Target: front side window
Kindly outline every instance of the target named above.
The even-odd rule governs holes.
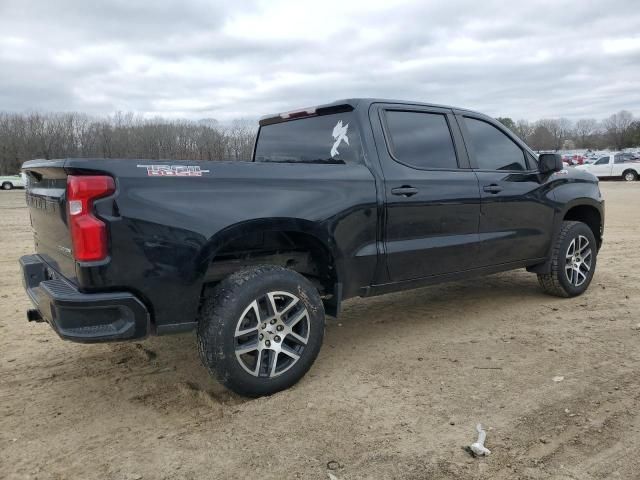
[[[421,169],[457,169],[458,165],[454,145],[445,114],[403,111],[385,111],[387,126],[390,138],[388,140],[390,149],[397,160],[402,163],[411,167]]]
[[[263,126],[260,129],[256,145],[255,162],[304,163],[339,164],[360,162],[361,142],[356,126],[356,120],[351,112],[340,113],[299,119]]]
[[[504,170],[513,171],[526,170],[527,168],[523,151],[517,144],[501,131],[487,122],[472,118],[466,117],[464,119],[478,166],[479,169],[488,170]]]
[[[608,164],[609,160],[609,157],[602,157],[595,162],[595,165],[599,165]]]

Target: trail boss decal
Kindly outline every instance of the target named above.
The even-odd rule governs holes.
[[[148,176],[185,177],[193,177],[195,176],[200,177],[204,173],[209,173],[211,170],[201,170],[200,166],[168,165],[137,165],[138,168],[146,168]]]

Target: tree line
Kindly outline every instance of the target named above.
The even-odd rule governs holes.
[[[629,111],[622,110],[601,121],[591,118],[580,119],[574,122],[566,118],[550,119],[542,119],[535,122],[524,120],[515,121],[507,117],[498,117],[497,119],[535,150],[608,149],[618,150],[630,147],[640,147],[640,119],[635,119]]]
[[[115,158],[217,160],[250,160],[258,126],[250,120],[236,120],[225,126],[212,119],[193,121],[186,120],[146,119],[131,113],[119,113],[106,117],[94,117],[81,113],[0,113],[0,174],[16,173],[24,161],[36,158],[95,157]],[[552,150],[582,148],[601,149],[617,149],[640,146],[640,120],[635,119],[631,113],[623,110],[601,121],[594,119],[581,119],[573,122],[565,118],[539,120],[535,122],[498,117],[501,122],[536,150]]]
[[[222,125],[215,120],[209,119],[194,121],[184,120],[146,119],[131,113],[117,113],[108,117],[98,118],[79,113],[0,113],[0,174],[12,174],[18,172],[23,161],[38,158],[47,159],[73,157],[86,157],[197,160],[251,160],[257,125],[247,120],[235,120],[228,125]]]

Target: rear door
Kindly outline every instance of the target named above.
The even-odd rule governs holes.
[[[477,178],[470,167],[454,117],[449,109],[416,107],[390,104],[377,106],[372,124],[384,141],[377,147],[384,177],[385,208],[384,241],[388,272],[392,283],[469,269],[475,266],[478,247],[479,195]]]
[[[546,178],[537,173],[537,160],[518,143],[514,136],[498,123],[486,117],[465,114],[457,115],[458,122],[461,126],[470,160],[479,181],[481,200],[481,210],[479,232],[481,243],[478,260],[481,266],[490,266],[545,257],[549,249],[554,215],[553,202],[547,197]]]

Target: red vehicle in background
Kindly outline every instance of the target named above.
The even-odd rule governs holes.
[[[579,165],[583,165],[585,161],[585,157],[581,155],[577,154],[572,155],[570,154],[566,154],[562,155],[562,161],[572,166]]]

